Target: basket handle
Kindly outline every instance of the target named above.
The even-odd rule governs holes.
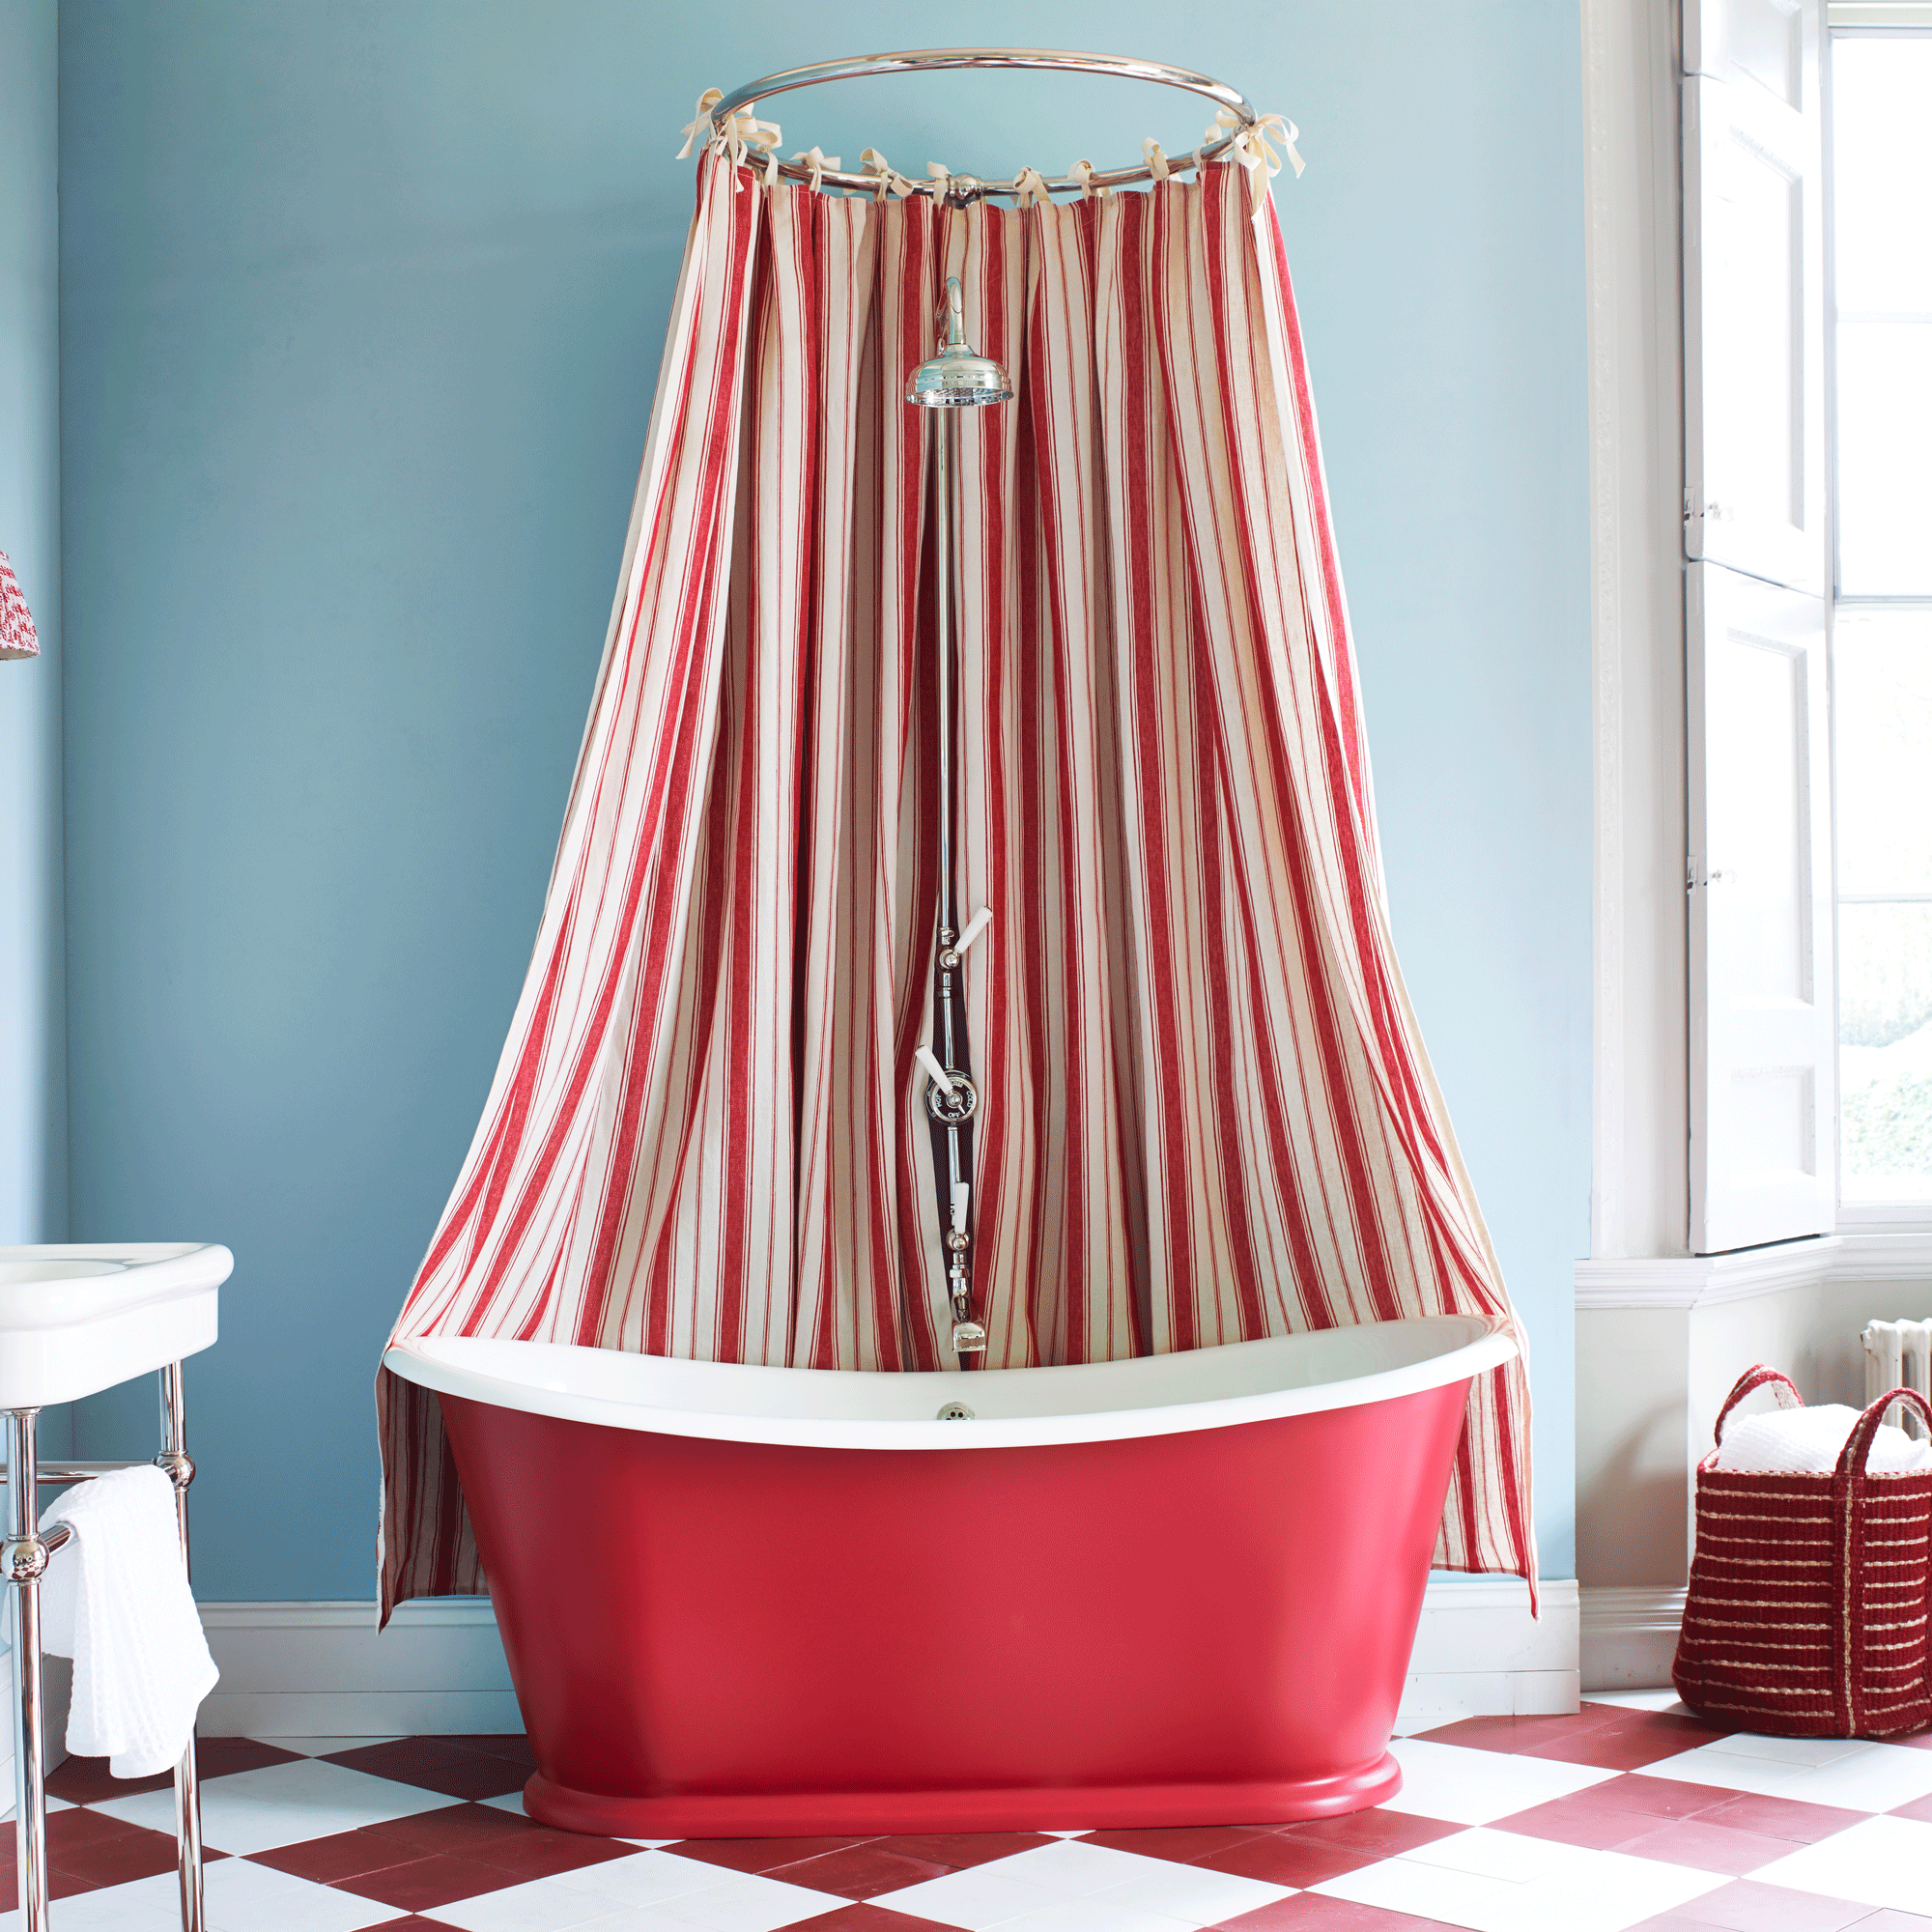
[[[1714,1441],[1720,1447],[1724,1423],[1735,1406],[1747,1397],[1761,1387],[1772,1386],[1779,1408],[1791,1409],[1804,1407],[1803,1399],[1793,1382],[1782,1374],[1764,1364],[1758,1364],[1749,1369],[1739,1378],[1719,1410],[1714,1429]]]
[[[1870,1450],[1886,1411],[1893,1403],[1902,1401],[1917,1408],[1927,1428],[1928,1435],[1932,1435],[1932,1404],[1913,1388],[1899,1387],[1882,1396],[1865,1409],[1848,1437],[1835,1471],[1836,1480],[1864,1480]]]

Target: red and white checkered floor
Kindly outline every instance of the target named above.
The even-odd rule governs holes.
[[[1445,1925],[1484,1932],[1932,1932],[1932,1733],[1904,1744],[1772,1740],[1707,1729],[1661,1693],[1638,1693],[1560,1718],[1461,1719],[1396,1740],[1406,1788],[1390,1805],[1323,1823],[1151,1831],[680,1842],[608,1840],[551,1831],[524,1817],[519,1793],[529,1764],[522,1737],[205,1741],[202,1749],[210,1921],[214,1932],[396,1932],[408,1927],[494,1932],[1415,1932]],[[167,1780],[119,1784],[97,1760],[71,1760],[52,1776],[49,1848],[58,1932],[164,1932],[176,1924]]]

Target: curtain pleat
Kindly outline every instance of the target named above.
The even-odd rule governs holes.
[[[1520,1334],[1403,987],[1386,917],[1361,711],[1298,324],[1276,215],[1235,168],[1066,206],[933,208],[924,197],[866,202],[763,183],[716,155],[704,157],[616,603],[532,964],[476,1137],[395,1332],[544,1340],[724,1361],[890,1371],[954,1366],[917,1047],[928,1032],[938,792],[929,431],[902,385],[933,345],[937,290],[959,275],[975,345],[1011,371],[1016,403],[960,415],[960,903],[994,915],[964,975],[977,1080],[975,1293],[995,1367],[1099,1360],[1406,1316],[1464,1312]],[[433,1396],[383,1371],[377,1386],[384,1460],[382,1601],[480,1590],[483,1579]],[[1520,1360],[1477,1380],[1435,1557],[1441,1566],[1531,1576],[1527,1374]]]

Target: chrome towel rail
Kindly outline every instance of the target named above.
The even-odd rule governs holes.
[[[7,1466],[0,1478],[7,1488],[6,1533],[0,1544],[0,1574],[6,1581],[16,1696],[14,1702],[15,1853],[22,1932],[51,1932],[45,1840],[45,1750],[40,1590],[49,1557],[73,1535],[71,1525],[59,1520],[42,1531],[37,1522],[39,1486],[67,1486],[142,1463],[116,1462],[41,1463],[37,1454],[37,1408],[6,1409]],[[204,1932],[203,1863],[195,1743],[192,1733],[174,1773],[178,1871],[183,1932]],[[185,1567],[188,1558],[187,1493],[195,1470],[185,1449],[184,1378],[180,1361],[159,1371],[162,1451],[152,1460],[173,1482]],[[35,1483],[14,1483],[13,1472],[34,1469]]]

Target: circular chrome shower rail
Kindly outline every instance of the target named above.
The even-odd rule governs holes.
[[[1085,72],[1173,87],[1201,96],[1236,118],[1231,131],[1167,162],[1170,173],[1216,159],[1261,120],[1255,108],[1238,91],[1205,74],[1160,62],[1065,50],[1012,48],[954,48],[909,50],[822,62],[765,76],[735,89],[709,110],[714,135],[728,138],[734,117],[778,94],[839,79],[966,69],[1013,70]],[[992,195],[1010,196],[1026,192],[1019,181],[985,181],[967,174],[928,182],[904,181],[909,191],[962,201]],[[795,181],[875,193],[884,179],[879,174],[848,172],[801,160],[776,160],[777,173]],[[1154,180],[1151,165],[1042,179],[1046,192],[1112,188]]]

